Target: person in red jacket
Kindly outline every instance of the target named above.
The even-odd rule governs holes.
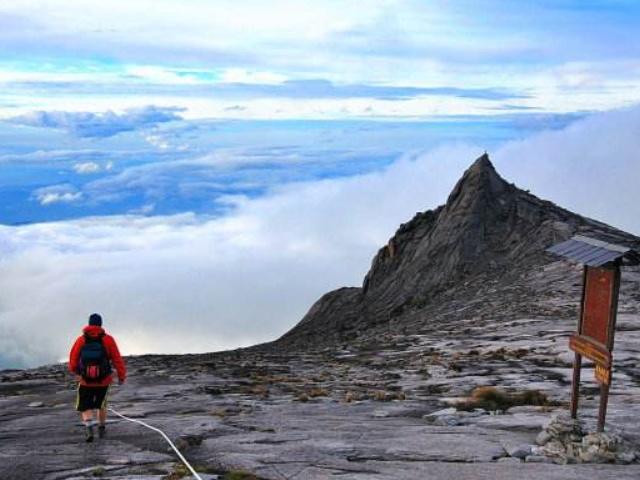
[[[92,442],[94,437],[94,427],[96,423],[94,419],[94,410],[98,410],[98,435],[102,439],[106,432],[107,398],[109,387],[113,380],[112,369],[115,368],[120,385],[124,383],[126,378],[126,367],[114,338],[106,333],[102,326],[102,318],[98,313],[90,314],[88,325],[83,330],[83,334],[77,338],[71,350],[69,360],[69,370],[74,374],[79,382],[76,405],[76,409],[80,412],[85,428],[86,442]]]

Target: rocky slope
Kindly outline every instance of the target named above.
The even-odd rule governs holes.
[[[417,214],[408,223],[402,224],[396,233],[376,255],[361,288],[344,288],[328,293],[315,303],[299,324],[277,341],[284,348],[324,345],[356,338],[381,325],[392,323],[400,325],[404,317],[415,317],[422,310],[435,304],[442,309],[442,297],[459,297],[466,283],[489,278],[508,282],[531,269],[555,260],[544,252],[546,248],[577,233],[585,234],[608,241],[636,245],[639,239],[601,223],[575,214],[520,189],[501,178],[485,153],[473,163],[456,185],[445,204],[433,210]]]
[[[443,207],[420,214],[403,226],[376,257],[363,287],[337,290],[320,299],[297,327],[276,342],[242,350],[199,355],[129,357],[130,382],[112,392],[112,406],[128,416],[139,418],[166,431],[205,478],[311,479],[532,479],[640,479],[640,268],[626,268],[623,273],[607,430],[616,441],[578,437],[585,449],[573,457],[560,450],[557,440],[540,441],[540,436],[572,436],[574,427],[550,420],[566,411],[571,379],[571,358],[566,339],[575,328],[582,270],[542,252],[548,245],[577,232],[635,246],[639,239],[541,200],[501,180],[486,157],[480,157],[465,174]],[[176,480],[189,477],[159,436],[137,425],[113,419],[107,439],[86,445],[73,408],[74,384],[61,364],[25,371],[0,371],[0,478],[61,480],[91,478]],[[594,429],[598,395],[591,371],[584,370],[580,414],[587,432]],[[465,407],[479,387],[497,387],[518,405],[488,403]]]

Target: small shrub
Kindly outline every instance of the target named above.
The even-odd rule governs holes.
[[[257,384],[253,386],[252,385],[250,392],[251,394],[259,396],[265,399],[269,397],[269,391],[268,387],[262,384]]]
[[[101,477],[105,475],[106,471],[103,467],[95,467],[91,472],[91,476],[96,477]]]
[[[305,392],[302,392],[298,394],[295,399],[298,401],[303,402],[308,402],[310,398],[309,397]]]
[[[485,387],[479,387],[474,390],[471,395],[471,401],[477,405],[472,408],[481,408],[492,411],[499,410],[506,410],[512,406],[511,399],[507,393],[493,387],[483,386]]]
[[[461,364],[456,362],[451,362],[449,365],[449,369],[450,369],[455,372],[461,372],[463,368]]]
[[[234,470],[224,474],[221,480],[259,480],[259,477],[249,472],[238,470]]]
[[[461,410],[472,410],[476,408],[481,408],[488,411],[504,411],[512,407],[524,405],[545,406],[555,406],[559,403],[550,400],[546,394],[538,390],[529,390],[517,393],[509,393],[491,386],[483,386],[473,390],[469,399],[457,405],[457,408]]]
[[[179,480],[184,478],[190,475],[190,471],[188,469],[185,465],[181,463],[177,463],[174,467],[172,472],[163,478],[163,480]]]
[[[387,393],[385,391],[381,390],[376,390],[373,394],[373,399],[376,401],[387,401],[388,399]]]
[[[321,397],[325,397],[328,396],[328,392],[326,389],[319,387],[314,387],[307,391],[307,395],[311,398]]]
[[[521,349],[514,350],[512,353],[512,355],[516,358],[522,358],[529,354],[529,350],[525,348],[519,348]]]
[[[528,405],[549,406],[553,403],[546,394],[538,390],[529,390],[519,394],[518,400],[520,405]]]

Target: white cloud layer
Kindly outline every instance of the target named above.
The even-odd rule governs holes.
[[[227,198],[233,209],[225,218],[207,219],[188,214],[166,217],[114,217],[0,228],[0,366],[37,364],[64,358],[70,343],[91,312],[103,313],[106,327],[117,337],[124,353],[210,351],[274,339],[294,324],[321,293],[341,285],[359,285],[377,248],[404,222],[416,212],[441,204],[464,169],[482,150],[480,146],[453,145],[421,154],[404,156],[383,171],[348,178],[284,186],[259,199]],[[505,145],[492,155],[498,169],[509,181],[584,214],[640,234],[640,200],[636,184],[640,174],[640,108],[594,115],[561,131],[545,133]]]

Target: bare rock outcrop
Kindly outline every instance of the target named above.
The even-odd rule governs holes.
[[[485,152],[470,166],[455,186],[444,205],[432,210],[418,213],[408,222],[401,225],[395,234],[374,258],[361,288],[342,288],[326,294],[315,303],[300,323],[278,340],[277,345],[293,347],[327,346],[334,343],[352,341],[381,325],[393,324],[400,329],[404,317],[415,317],[418,312],[442,301],[442,294],[448,291],[448,297],[457,297],[464,285],[482,278],[505,279],[516,277],[532,267],[546,264],[553,260],[543,250],[577,233],[588,234],[608,241],[638,244],[637,238],[594,220],[583,217],[533,195],[504,180],[497,172]]]

